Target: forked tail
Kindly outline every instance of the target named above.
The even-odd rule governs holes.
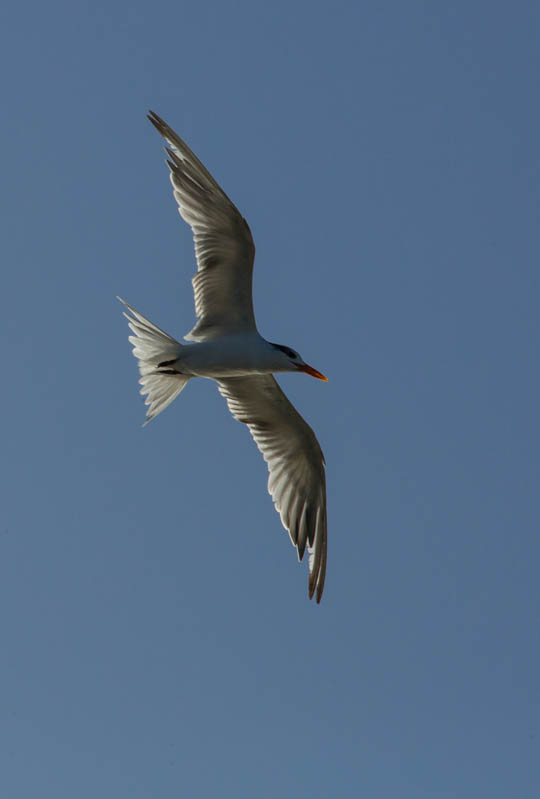
[[[183,389],[190,378],[175,371],[172,365],[179,357],[184,347],[180,343],[149,321],[118,296],[118,299],[125,305],[129,312],[124,314],[134,335],[128,337],[133,347],[133,354],[137,359],[141,377],[139,381],[142,387],[140,393],[146,396],[145,403],[148,407],[145,425],[169,405]]]

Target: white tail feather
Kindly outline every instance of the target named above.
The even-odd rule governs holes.
[[[190,378],[185,375],[158,371],[158,365],[166,361],[176,361],[185,347],[144,317],[122,299],[117,298],[127,307],[130,313],[124,312],[124,316],[128,319],[129,327],[135,335],[129,336],[129,340],[133,347],[133,354],[137,359],[141,377],[139,381],[142,387],[140,393],[146,397],[145,402],[148,407],[145,424],[159,414],[175,399],[185,386]]]

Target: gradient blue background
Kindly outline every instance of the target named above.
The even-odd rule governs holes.
[[[539,76],[540,14],[537,2],[206,2],[9,2],[1,11],[2,139],[2,501],[0,536],[0,786],[7,799],[125,797],[295,797],[500,799],[540,796],[539,473]],[[330,542],[326,593],[319,607],[308,601],[306,565],[299,565],[266,492],[266,468],[245,428],[232,419],[212,382],[193,382],[171,408],[142,431],[144,410],[117,293],[177,337],[193,326],[193,242],[173,203],[159,137],[143,116],[152,107],[183,135],[248,218],[257,244],[255,299],[260,331],[270,339],[295,347],[331,380],[326,385],[302,376],[284,376],[280,383],[316,430],[327,457]]]

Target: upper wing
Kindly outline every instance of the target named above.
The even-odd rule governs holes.
[[[327,553],[327,524],[324,456],[314,433],[287,398],[271,374],[223,379],[218,381],[220,393],[226,398],[230,411],[236,419],[248,425],[251,433],[268,466],[269,472],[268,490],[301,560],[307,543],[310,554],[309,598],[316,592],[316,600],[320,602],[324,587]]]
[[[255,248],[248,224],[234,205],[191,150],[169,126],[153,111],[147,117],[168,143],[170,177],[180,214],[193,230],[198,271],[193,280],[196,313],[199,321],[185,339],[202,340],[237,331],[256,328],[252,300],[252,277]]]

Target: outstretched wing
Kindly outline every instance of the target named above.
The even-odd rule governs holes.
[[[248,224],[234,205],[187,145],[156,113],[150,111],[148,118],[167,142],[168,163],[173,190],[181,216],[192,227],[198,270],[193,279],[196,313],[199,321],[185,339],[204,340],[230,333],[256,329],[252,298],[252,277],[255,248]]]
[[[282,522],[298,552],[299,561],[303,558],[306,545],[309,551],[309,598],[315,594],[319,603],[324,589],[327,552],[327,527],[326,494],[324,457],[314,432],[292,405],[271,374],[223,379],[218,381],[219,390],[226,399],[233,417],[247,425],[268,466],[269,472],[268,488]]]

